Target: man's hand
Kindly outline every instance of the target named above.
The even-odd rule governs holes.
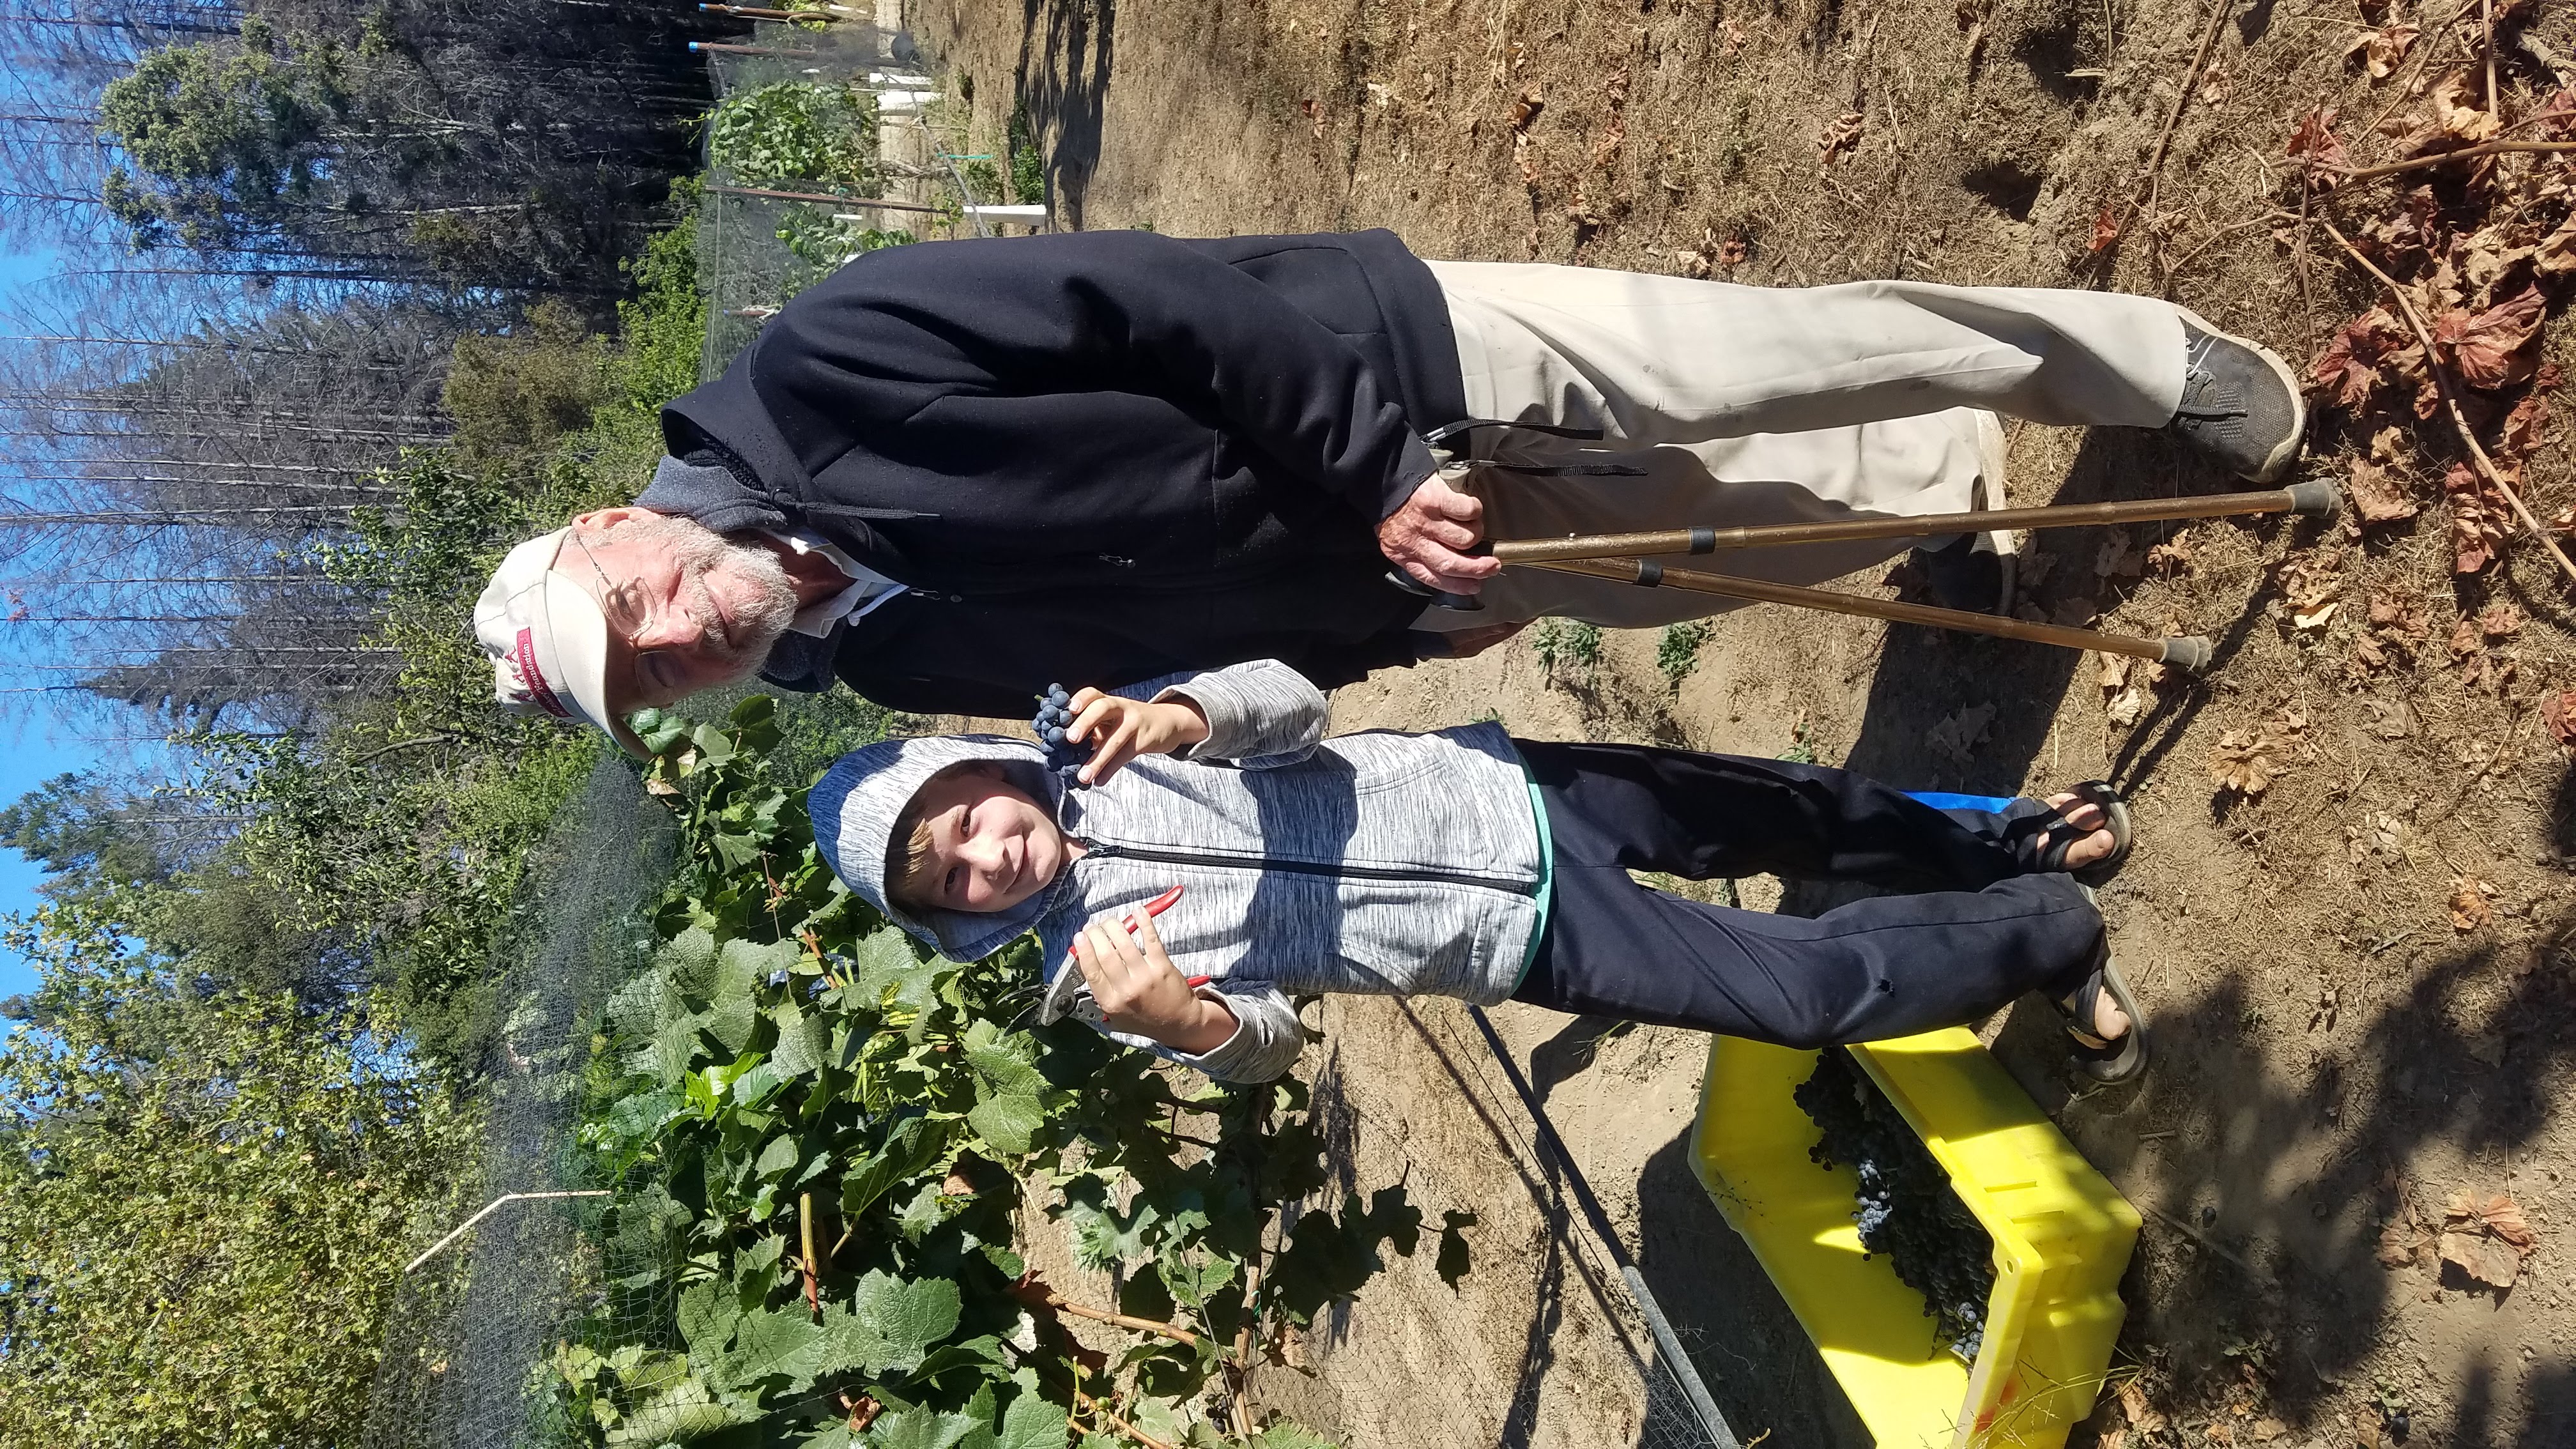
[[[1092,757],[1078,772],[1085,785],[1098,785],[1131,759],[1142,754],[1166,754],[1205,741],[1210,726],[1197,706],[1184,698],[1158,703],[1141,702],[1086,687],[1073,696],[1068,707],[1075,718],[1065,731],[1069,744],[1097,740]]]
[[[1150,916],[1139,909],[1129,915],[1135,926],[1133,937],[1108,915],[1091,921],[1072,942],[1076,960],[1106,1026],[1115,1031],[1145,1037],[1188,1054],[1203,1055],[1230,1040],[1237,1028],[1236,1017],[1222,1002],[1200,997],[1169,959]]]
[[[1481,539],[1482,500],[1453,490],[1437,473],[1423,481],[1402,507],[1378,525],[1377,535],[1383,554],[1417,581],[1448,593],[1473,594],[1502,567],[1499,560],[1466,556],[1462,551]]]

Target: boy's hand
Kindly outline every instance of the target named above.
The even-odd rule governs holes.
[[[1074,695],[1069,707],[1075,719],[1065,732],[1068,743],[1096,742],[1091,759],[1077,773],[1085,785],[1098,785],[1131,759],[1142,754],[1164,754],[1205,741],[1210,726],[1196,705],[1183,699],[1154,703],[1140,702],[1086,687]]]
[[[1117,917],[1103,916],[1088,924],[1072,943],[1077,962],[1108,1027],[1119,1032],[1143,1036],[1192,1055],[1201,1055],[1227,1042],[1238,1028],[1231,1010],[1221,1002],[1200,997],[1171,962],[1150,917],[1134,911],[1135,931],[1131,938]]]

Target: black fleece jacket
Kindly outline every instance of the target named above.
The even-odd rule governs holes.
[[[1187,241],[1134,231],[921,244],[869,253],[790,301],[722,376],[668,405],[662,423],[673,456],[724,467],[648,488],[639,503],[719,530],[799,525],[829,537],[908,591],[819,643],[790,634],[764,672],[782,685],[819,690],[835,675],[869,698],[908,711],[1016,715],[1046,683],[1114,685],[1269,656],[1329,685],[1418,657],[1407,625],[1423,601],[1387,583],[1374,532],[1434,468],[1421,434],[1464,417],[1463,385],[1445,303],[1430,272],[1388,231]]]

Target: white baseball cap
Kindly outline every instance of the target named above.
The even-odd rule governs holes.
[[[640,759],[651,756],[636,733],[607,704],[606,677],[610,625],[598,603],[576,578],[553,567],[572,530],[569,526],[522,543],[510,551],[479,598],[473,615],[477,642],[494,664],[496,702],[513,712],[586,722],[606,732],[621,748]]]

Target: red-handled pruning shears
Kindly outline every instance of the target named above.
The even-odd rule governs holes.
[[[1036,1017],[1040,1024],[1049,1024],[1067,1015],[1095,1024],[1104,1020],[1071,948],[1041,1003]],[[1122,923],[1131,935],[1137,930],[1141,920],[1159,916],[1179,899],[1185,887],[1176,884],[1143,905],[1141,915],[1131,912]],[[1209,974],[1186,977],[1187,985],[1194,990],[1213,980]]]

